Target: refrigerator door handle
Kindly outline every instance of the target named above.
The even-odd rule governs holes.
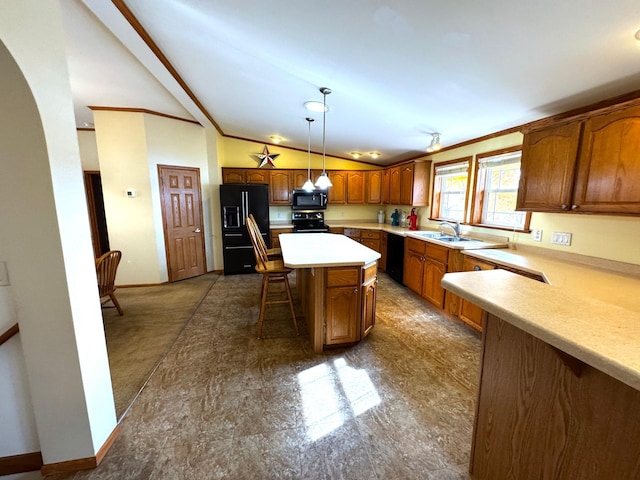
[[[247,213],[247,202],[246,198],[247,196],[247,192],[242,190],[241,194],[242,198],[242,223],[243,227],[246,223]]]

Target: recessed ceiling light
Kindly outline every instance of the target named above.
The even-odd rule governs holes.
[[[369,156],[374,159],[376,159],[381,155],[380,153],[376,151],[371,151],[373,152],[369,152]]]
[[[273,143],[278,144],[286,139],[277,135],[273,135],[269,137]]]
[[[325,112],[329,110],[329,107],[322,103],[324,102],[312,101],[308,101],[304,103],[305,108],[306,108],[311,111],[316,112]]]
[[[359,159],[362,154],[359,152],[354,151],[349,153],[349,155],[353,157],[355,159]]]
[[[640,30],[638,30],[635,34],[635,38],[640,41]]]

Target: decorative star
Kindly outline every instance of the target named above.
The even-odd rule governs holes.
[[[261,162],[258,168],[261,168],[267,164],[272,165],[270,166],[275,167],[274,160],[281,154],[270,154],[267,145],[264,146],[262,153],[253,154],[261,160]]]

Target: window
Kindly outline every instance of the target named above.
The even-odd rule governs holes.
[[[511,151],[491,152],[477,156],[477,162],[476,189],[474,203],[473,223],[479,225],[520,230],[527,230],[529,226],[530,213],[515,211],[520,174],[520,165],[521,151],[517,150]]]
[[[466,212],[469,172],[470,158],[466,158],[449,162],[445,162],[435,165],[432,208],[431,217],[435,219],[464,222],[466,217]]]

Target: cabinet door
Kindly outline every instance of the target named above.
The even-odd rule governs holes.
[[[359,286],[351,286],[327,288],[326,293],[325,305],[326,317],[326,332],[325,345],[351,343],[359,340],[360,314],[360,295]]]
[[[247,169],[245,172],[245,178],[247,183],[256,184],[270,184],[270,170],[252,169]]]
[[[292,179],[292,189],[301,189],[304,184],[308,178],[310,172],[311,180],[315,184],[322,171],[314,170],[309,171],[305,169],[306,170],[293,170]]]
[[[579,212],[640,214],[640,189],[637,184],[640,177],[640,107],[634,107],[591,118],[585,122],[582,145],[578,165],[572,210]]]
[[[294,229],[288,228],[286,229],[270,229],[271,235],[270,234],[271,240],[271,247],[274,248],[280,248],[279,235],[279,234],[284,233],[292,233]]]
[[[425,258],[423,255],[407,249],[405,252],[403,276],[403,283],[411,290],[418,294],[422,294],[423,275]]]
[[[364,204],[365,200],[365,179],[366,171],[349,171],[347,174],[347,204]]]
[[[518,191],[517,204],[517,210],[536,211],[561,211],[570,209],[576,163],[582,125],[578,122],[565,125],[555,126],[526,134],[523,143],[521,163],[521,174]]]
[[[382,203],[386,204],[390,204],[390,183],[391,169],[386,169],[383,171],[382,182]]]
[[[366,195],[365,202],[369,204],[378,204],[382,203],[382,192],[383,170],[378,170],[376,171],[366,171]]]
[[[380,240],[378,239],[374,239],[361,237],[360,242],[361,243],[365,246],[374,250],[380,253],[381,248],[380,247]]]
[[[360,229],[350,228],[349,229],[348,227],[343,229],[343,234],[348,237],[355,241],[360,242],[361,233]]]
[[[245,183],[245,169],[227,168],[222,168],[222,179],[224,184],[231,183]]]
[[[333,185],[332,187],[328,189],[328,204],[346,204],[347,180],[347,171],[329,171],[328,174],[329,178]]]
[[[389,204],[396,205],[400,204],[401,202],[400,190],[401,186],[401,167],[394,167],[390,169],[389,180]]]
[[[386,270],[387,249],[388,237],[388,232],[381,232],[380,241],[380,249],[381,257],[379,260],[379,268],[384,271]]]
[[[277,205],[291,205],[291,176],[289,171],[285,170],[273,170],[269,172],[270,196],[270,204]]]
[[[362,338],[368,334],[375,324],[376,291],[377,289],[377,279],[373,279],[373,280],[364,285],[362,291],[362,303],[363,309],[362,314],[361,337]]]
[[[446,265],[440,262],[427,258],[424,260],[424,276],[422,284],[422,296],[436,306],[440,308],[444,308],[445,295],[445,291],[441,284],[442,279],[446,271]]]
[[[401,166],[400,174],[400,204],[405,205],[412,205],[413,195],[414,164],[408,164]]]

